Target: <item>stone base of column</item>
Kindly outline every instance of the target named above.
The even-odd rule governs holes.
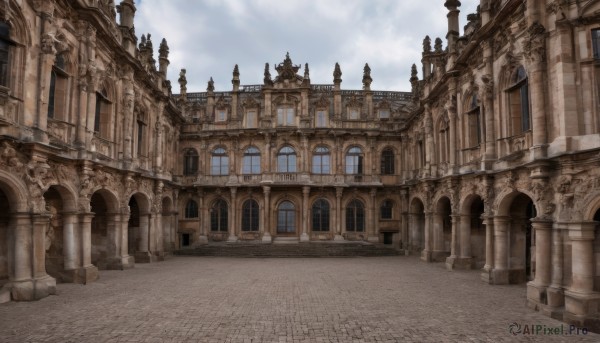
[[[543,144],[545,145],[537,145],[530,148],[530,156],[531,160],[545,159],[547,156],[548,144]]]
[[[550,285],[547,289],[547,305],[552,308],[555,308],[564,307],[565,301],[564,289],[556,287]]]
[[[207,245],[208,243],[208,237],[204,235],[200,235],[202,236],[199,236],[197,241],[193,244],[194,246]]]
[[[425,250],[425,249],[421,251],[421,257],[420,257],[422,261],[429,262],[433,262],[432,257],[431,251]]]
[[[34,284],[33,280],[27,280],[23,281],[14,281],[10,283],[10,288],[11,296],[12,300],[17,301],[30,301],[35,300],[34,295]]]
[[[146,251],[147,252],[137,252],[134,254],[135,260],[135,262],[140,263],[150,263],[154,261],[154,257],[151,253]]]
[[[122,270],[129,269],[134,267],[134,262],[137,261],[137,253],[136,252],[136,256],[129,256],[129,255],[121,257],[118,257],[106,260],[106,268],[104,269],[111,270]]]
[[[154,261],[159,262],[164,261],[165,259],[165,253],[162,251],[157,251],[153,253],[153,255]]]
[[[267,244],[268,244],[272,243],[272,239],[271,235],[267,232],[265,232],[262,237],[261,242]]]
[[[600,293],[595,293],[583,294],[566,290],[565,292],[565,310],[563,320],[569,324],[574,325],[580,328],[586,328],[593,332],[600,333],[600,318],[598,318],[598,311],[600,303]]]
[[[486,283],[489,284],[493,284],[493,279],[492,272],[490,269],[486,269],[484,268],[481,273],[480,276],[481,280]]]
[[[379,240],[379,236],[373,235],[369,236],[368,235],[367,241],[373,243],[377,243],[381,242]]]
[[[472,258],[466,257],[461,257],[451,256],[445,259],[446,267],[449,270],[459,269],[464,270],[468,270],[472,269]]]
[[[335,235],[333,240],[336,241],[345,241],[344,237],[341,235],[337,234]]]
[[[435,251],[435,250],[431,252],[431,258],[433,262],[445,262],[447,258],[448,258],[450,254],[448,252],[444,251]]]
[[[34,300],[38,300],[46,297],[53,294],[56,294],[56,279],[46,274],[45,276],[34,279]]]
[[[227,242],[232,243],[234,243],[238,241],[238,237],[234,235],[230,235],[227,240]]]
[[[310,238],[308,234],[304,233],[302,234],[301,234],[300,238],[300,242],[310,242]]]
[[[547,286],[538,285],[533,281],[527,283],[527,304],[530,309],[539,311],[543,307],[547,304]]]
[[[6,287],[9,285],[6,285],[1,288],[0,289],[0,304],[10,302],[11,300],[11,292],[9,287]]]
[[[482,170],[492,170],[494,165],[495,159],[489,158],[484,158],[481,163],[481,166]]]
[[[98,280],[99,275],[97,267],[90,265],[91,266],[70,270],[65,270],[61,275],[63,281],[71,283],[84,284]]]
[[[490,271],[490,275],[491,279],[489,283],[491,284],[498,285],[504,285],[509,284],[509,271],[508,269],[504,269],[500,270],[498,269],[494,269]]]

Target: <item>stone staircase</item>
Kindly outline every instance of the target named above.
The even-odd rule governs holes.
[[[235,242],[237,243],[214,243],[194,248],[178,250],[174,252],[175,255],[186,256],[209,256],[232,257],[257,257],[264,258],[271,257],[275,258],[298,257],[366,257],[403,255],[400,251],[383,245],[361,242],[327,243],[316,242],[304,243],[268,244]]]

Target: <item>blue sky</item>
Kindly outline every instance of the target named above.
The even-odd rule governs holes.
[[[263,78],[264,64],[268,62],[274,75],[273,65],[282,62],[288,50],[295,65],[309,63],[312,84],[331,84],[334,65],[339,61],[343,74],[342,89],[360,89],[364,64],[368,62],[372,70],[372,89],[383,90],[409,91],[410,66],[414,63],[420,64],[423,37],[427,36],[445,38],[447,30],[447,10],[443,5],[444,1],[354,0],[145,0],[137,0],[135,26],[138,37],[145,33],[151,33],[156,50],[163,37],[167,39],[170,49],[169,79],[173,82],[174,92],[178,92],[177,80],[180,68],[187,68],[188,92],[205,91],[208,78],[213,77],[217,90],[230,90],[233,66],[239,64],[242,84],[261,84]],[[466,15],[475,11],[479,0],[462,0],[460,29],[466,24]]]

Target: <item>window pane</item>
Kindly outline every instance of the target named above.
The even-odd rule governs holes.
[[[294,155],[290,155],[288,161],[288,172],[296,172],[296,156]]]
[[[277,111],[278,115],[278,125],[284,125],[284,110],[283,108],[279,108]]]
[[[600,29],[596,29],[592,30],[592,36],[593,50],[594,58],[596,59],[600,59]]]
[[[330,156],[328,155],[324,155],[326,156],[322,156],[322,173],[325,174],[330,174]]]
[[[283,155],[284,156],[280,155],[277,160],[278,160],[278,172],[287,172],[287,156]]]

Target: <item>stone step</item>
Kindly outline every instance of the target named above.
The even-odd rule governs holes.
[[[391,248],[369,243],[353,242],[351,243],[285,243],[281,245],[277,244],[254,244],[246,243],[224,244],[211,244],[191,249],[184,249],[175,251],[175,255],[201,256],[242,257],[348,257],[359,256],[363,257],[374,256],[392,256],[401,255],[401,252]]]
[[[0,304],[10,302],[11,300],[11,296],[9,288],[3,287],[1,288],[0,289]]]

